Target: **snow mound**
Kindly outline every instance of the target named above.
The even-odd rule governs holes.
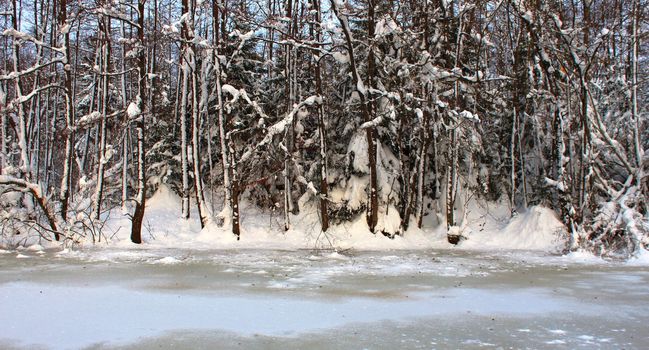
[[[182,261],[178,259],[173,257],[165,257],[154,261],[155,264],[162,264],[169,265],[176,264],[181,262]]]
[[[591,252],[579,249],[579,250],[573,251],[565,255],[565,260],[571,263],[592,264],[602,264],[607,262],[601,258],[595,255]]]
[[[180,214],[180,198],[166,185],[162,184],[151,198],[147,200],[146,207],[147,205],[147,211],[157,211],[155,210],[174,211]]]
[[[467,240],[461,243],[461,248],[500,249],[536,250],[551,251],[557,251],[563,248],[564,240],[560,235],[565,231],[565,227],[552,210],[544,207],[534,206],[510,219],[500,230],[486,230],[477,232],[471,231]]]
[[[284,231],[282,214],[275,211],[263,210],[245,200],[240,203],[241,213],[241,234],[238,240],[231,232],[231,227],[219,227],[214,220],[201,229],[196,206],[190,204],[190,217],[187,221],[181,218],[181,198],[170,188],[163,184],[148,201],[143,224],[143,244],[138,249],[180,248],[189,249],[269,249],[273,250],[322,249],[343,252],[347,250],[375,251],[398,250],[439,249],[494,250],[531,250],[554,252],[561,250],[565,245],[565,229],[552,210],[541,207],[533,207],[511,218],[506,203],[475,203],[470,206],[465,217],[457,228],[465,239],[457,246],[450,244],[447,239],[446,224],[438,217],[425,219],[423,228],[417,228],[413,222],[406,232],[401,232],[398,211],[393,205],[386,214],[382,208],[376,234],[370,233],[364,213],[349,221],[331,226],[327,232],[321,232],[317,204],[306,200],[300,207],[300,214],[291,216],[291,229]],[[111,247],[129,249],[135,247],[130,241],[130,219],[125,215],[120,215],[117,208],[106,223],[111,232],[117,232],[107,249]],[[170,257],[150,262],[159,264],[178,263]],[[344,255],[333,254],[329,259],[344,259]],[[214,210],[219,211],[223,199],[217,201]],[[382,233],[399,233],[391,238]]]
[[[335,251],[333,252],[327,256],[329,259],[338,260],[349,260],[349,257],[346,256],[339,253]]]
[[[44,250],[43,246],[39,244],[34,244],[30,246],[25,250],[29,251],[34,252],[40,252]]]
[[[634,256],[627,261],[627,264],[631,266],[649,266],[649,251],[648,251],[644,249],[640,249],[640,251]]]

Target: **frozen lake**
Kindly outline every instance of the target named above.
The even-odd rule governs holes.
[[[649,349],[649,269],[620,263],[586,262],[534,252],[395,251],[389,252],[269,251],[201,251],[158,249],[117,250],[110,248],[69,252],[3,251],[0,255],[0,348],[5,349],[224,349],[453,349],[457,348],[604,349]]]

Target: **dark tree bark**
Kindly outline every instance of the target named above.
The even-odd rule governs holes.
[[[139,14],[138,19],[138,42],[139,48],[137,64],[138,66],[138,92],[137,103],[140,113],[136,122],[137,134],[138,179],[138,190],[135,202],[135,208],[132,220],[131,237],[132,242],[138,244],[142,242],[141,228],[145,211],[146,199],[146,157],[144,149],[145,135],[145,118],[147,114],[147,95],[148,89],[146,63],[146,55],[147,51],[144,38],[144,12],[146,0],[138,0],[138,10]]]
[[[318,116],[318,129],[320,141],[320,204],[320,214],[322,231],[326,232],[329,227],[328,203],[328,185],[327,148],[327,136],[326,129],[324,105],[320,103],[317,110]],[[320,0],[311,0],[312,4],[312,8],[315,12],[315,20],[311,26],[311,35],[315,40],[316,45],[319,45],[322,40],[322,34],[320,26],[322,21],[321,16]],[[316,58],[314,65],[314,71],[316,82],[316,95],[323,96],[320,54],[318,50],[314,54]]]

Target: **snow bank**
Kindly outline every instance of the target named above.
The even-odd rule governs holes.
[[[596,256],[591,252],[583,250],[578,250],[569,253],[564,256],[565,260],[570,263],[593,264],[603,264],[607,262],[601,258]]]
[[[468,235],[468,239],[461,243],[461,248],[500,249],[518,249],[552,251],[557,251],[563,248],[564,244],[564,226],[552,210],[544,207],[535,206],[530,208],[526,211],[515,216],[500,229],[496,228],[486,229],[479,231],[471,230]]]
[[[299,215],[291,217],[292,228],[288,231],[283,231],[283,220],[281,211],[263,211],[244,201],[241,205],[241,236],[238,242],[228,227],[219,227],[213,223],[201,230],[197,213],[193,211],[189,220],[180,219],[181,206],[179,197],[169,188],[163,185],[147,203],[143,234],[144,245],[139,247],[130,243],[130,219],[114,211],[108,222],[109,229],[117,232],[114,236],[112,245],[141,249],[166,247],[196,249],[278,249],[389,250],[424,249],[499,250],[532,250],[554,252],[564,248],[564,227],[551,210],[543,207],[532,207],[510,219],[507,205],[472,205],[461,228],[461,234],[467,238],[457,246],[447,243],[445,223],[430,219],[431,215],[424,221],[425,229],[418,229],[414,223],[403,235],[390,238],[380,233],[372,234],[368,229],[364,215],[360,214],[352,221],[333,226],[326,232],[321,232],[317,205],[307,202]],[[399,223],[392,215],[387,215],[381,223],[387,228]],[[392,206],[388,212],[395,215],[398,211]],[[158,263],[175,263],[169,259]],[[216,212],[221,205],[217,200]]]
[[[649,251],[642,249],[641,248],[637,255],[633,256],[632,258],[627,261],[627,264],[631,266],[649,266]]]

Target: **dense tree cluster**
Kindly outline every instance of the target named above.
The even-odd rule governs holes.
[[[291,228],[291,217],[308,205],[317,208],[322,229],[365,215],[370,232],[392,236],[401,234],[430,215],[435,225],[446,225],[450,243],[460,240],[465,204],[471,198],[509,203],[512,215],[530,205],[553,207],[569,229],[569,249],[585,248],[604,253],[630,254],[648,245],[649,141],[647,126],[647,3],[643,0],[498,0],[207,0],[32,0],[9,0],[0,4],[1,215],[4,235],[33,230],[57,240],[98,232],[105,212],[120,206],[132,217],[132,241],[139,244],[146,200],[162,182],[170,186],[182,197],[182,217],[190,220],[190,205],[197,205],[201,225],[220,224],[240,236],[239,202],[244,199],[266,209],[283,208],[285,230]]]

